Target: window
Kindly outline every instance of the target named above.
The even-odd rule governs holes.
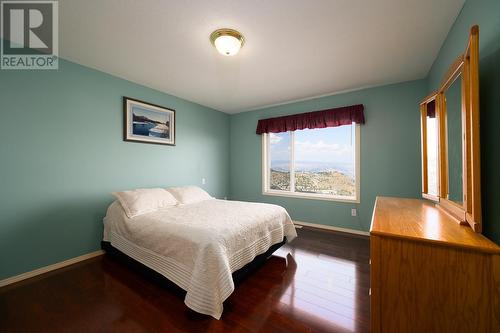
[[[350,125],[317,129],[309,129],[278,133],[268,133],[263,135],[263,194],[267,195],[288,196],[326,200],[354,202],[359,202],[360,185],[359,180],[359,138],[360,126],[354,123]]]

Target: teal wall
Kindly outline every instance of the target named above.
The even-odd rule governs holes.
[[[467,0],[462,10],[448,35],[428,76],[428,92],[439,87],[440,82],[447,69],[460,53],[463,53],[465,49],[470,27],[475,24],[479,24],[480,30],[479,36],[480,42],[480,101],[481,123],[482,202],[483,206],[483,234],[500,244],[500,156],[498,146],[500,142],[500,131],[497,127],[500,123],[500,0]]]
[[[228,185],[229,115],[66,61],[61,61],[58,71],[0,71],[0,279],[94,251],[99,249],[102,236],[102,219],[108,206],[113,199],[109,192],[140,187],[155,187],[190,184],[201,185],[201,177],[207,178],[206,190],[218,197],[227,196]],[[176,131],[177,147],[126,142],[122,141],[122,95],[176,109]]]
[[[368,232],[375,198],[379,195],[388,196],[419,197],[421,190],[420,131],[419,101],[426,94],[426,81],[415,81],[363,90],[277,106],[233,115],[230,119],[230,198],[236,200],[258,201],[279,204],[288,210],[292,218],[296,220],[364,231]],[[261,136],[255,134],[258,119],[344,106],[353,104],[364,104],[365,110],[366,124],[361,126],[361,191],[360,204],[269,196],[262,195],[261,180]],[[358,208],[358,217],[351,217],[351,208]]]

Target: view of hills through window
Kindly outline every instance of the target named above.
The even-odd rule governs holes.
[[[269,189],[274,190],[328,195],[344,197],[356,197],[355,164],[355,124],[331,128],[298,130],[293,132],[269,133],[269,166],[270,170]]]

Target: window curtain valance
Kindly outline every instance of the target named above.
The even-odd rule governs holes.
[[[427,116],[430,118],[435,118],[436,116],[436,112],[435,107],[436,105],[435,100],[433,100],[428,103],[427,104]]]
[[[349,125],[354,122],[358,124],[365,124],[364,111],[364,106],[360,103],[359,105],[355,105],[305,113],[259,120],[256,131],[257,134],[270,133],[275,133],[299,130],[342,126],[343,125]]]

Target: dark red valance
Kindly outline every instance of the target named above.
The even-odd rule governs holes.
[[[259,120],[256,131],[257,134],[270,133],[275,133],[307,129],[334,127],[345,125],[349,125],[353,123],[363,124],[365,123],[364,112],[364,106],[361,104],[324,110],[279,117]]]
[[[435,104],[435,100],[433,100],[428,103],[427,104],[427,116],[430,118],[434,118],[436,117]]]

